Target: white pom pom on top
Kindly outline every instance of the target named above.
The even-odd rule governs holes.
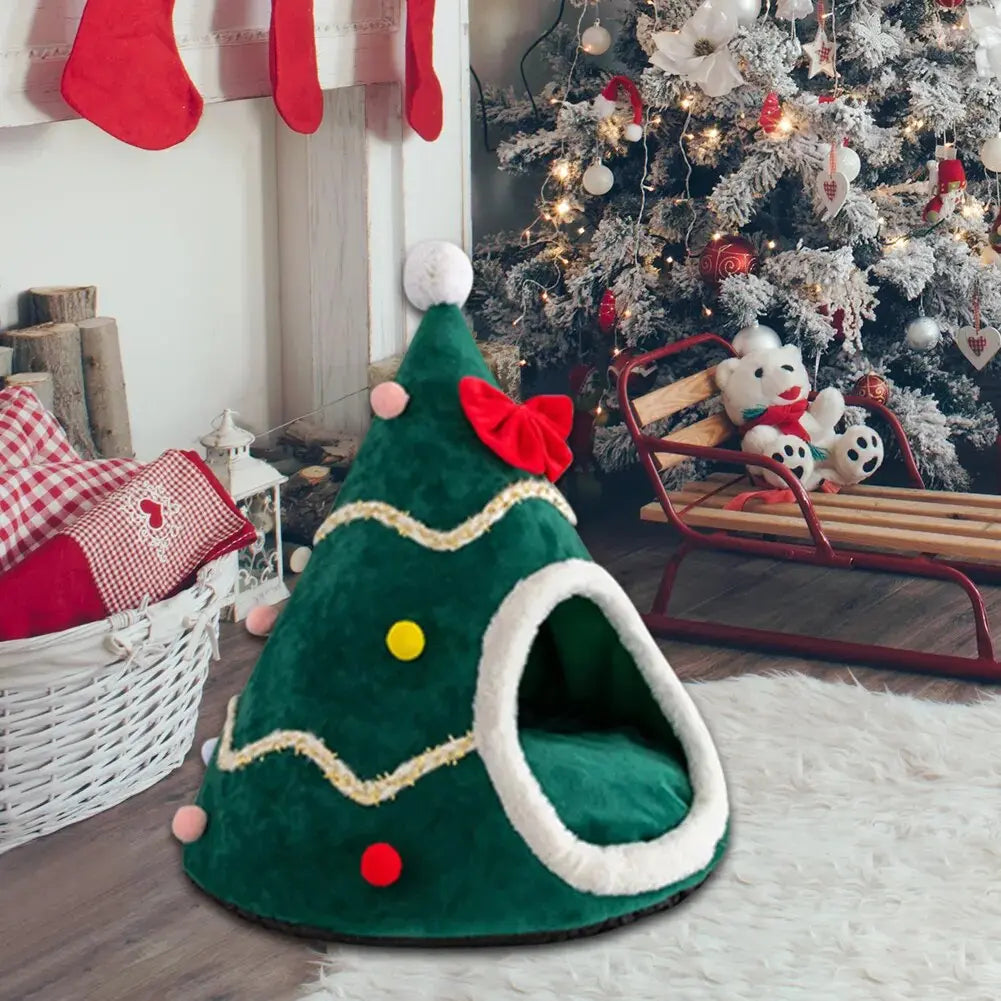
[[[465,252],[457,246],[446,241],[427,241],[416,246],[408,255],[404,270],[404,289],[408,299],[417,310],[426,311],[436,305],[450,304],[460,306],[464,305],[472,289],[473,281],[473,267]]]

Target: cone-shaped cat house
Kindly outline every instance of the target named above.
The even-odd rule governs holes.
[[[473,280],[469,261],[451,244],[419,247],[407,263],[407,294],[426,314],[396,378],[372,395],[377,415],[331,515],[318,534],[314,554],[242,694],[234,700],[197,802],[207,821],[203,834],[184,848],[184,868],[196,885],[241,914],[306,934],[351,941],[434,944],[558,939],[599,930],[676,903],[708,876],[724,851],[728,821],[725,781],[709,731],[624,592],[589,556],[575,530],[573,513],[553,483],[569,463],[570,400],[550,396],[519,406],[498,390],[460,312]]]

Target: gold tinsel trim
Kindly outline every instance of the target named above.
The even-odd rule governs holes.
[[[392,799],[403,789],[414,786],[421,778],[443,766],[456,764],[474,750],[473,732],[428,749],[398,766],[394,771],[373,780],[362,780],[315,735],[303,731],[278,730],[235,751],[232,746],[237,704],[237,696],[229,701],[226,719],[216,758],[217,767],[222,771],[235,772],[270,754],[290,750],[309,759],[319,768],[328,782],[347,798],[362,806],[375,806]]]
[[[562,494],[551,484],[542,480],[523,480],[506,487],[478,513],[453,529],[445,531],[434,529],[415,519],[407,513],[381,501],[362,501],[349,504],[331,514],[315,534],[314,545],[318,545],[328,535],[338,528],[357,520],[373,520],[428,549],[443,552],[453,552],[473,543],[488,531],[514,506],[529,499],[545,500],[554,506],[572,524],[576,524],[575,515]]]

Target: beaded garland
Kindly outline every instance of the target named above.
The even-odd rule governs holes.
[[[576,525],[576,517],[561,492],[545,480],[522,480],[508,486],[498,494],[478,513],[451,530],[439,530],[431,528],[400,509],[381,501],[362,501],[349,504],[333,512],[320,527],[314,536],[314,545],[318,545],[335,530],[354,521],[373,520],[428,549],[441,552],[454,552],[478,540],[514,506],[527,500],[538,499],[550,502],[572,525]]]
[[[403,789],[411,787],[428,774],[446,765],[455,765],[475,749],[472,730],[460,738],[452,738],[404,762],[391,772],[370,780],[363,780],[315,735],[304,731],[278,730],[239,749],[234,749],[232,745],[238,698],[234,696],[230,701],[216,759],[217,768],[225,772],[236,772],[271,754],[290,750],[308,759],[322,771],[326,780],[341,794],[361,806],[375,806],[392,799]]]

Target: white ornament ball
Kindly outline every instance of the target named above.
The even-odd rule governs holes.
[[[753,24],[760,14],[762,5],[760,0],[714,0],[713,6],[718,8],[733,16],[741,26],[747,26]]]
[[[463,306],[473,288],[473,267],[465,252],[453,243],[431,240],[417,245],[408,255],[404,269],[403,283],[407,298],[416,309],[424,311],[438,305],[449,304]]]
[[[624,136],[627,141],[634,142],[639,142],[643,137],[643,128],[639,123],[632,122],[627,125],[624,130]]]
[[[589,194],[598,196],[603,195],[610,191],[614,183],[614,176],[611,170],[601,162],[595,162],[584,172],[582,180],[583,187]]]
[[[739,331],[732,340],[733,347],[738,357],[742,357],[753,352],[776,349],[782,346],[781,339],[775,330],[763,324],[756,323]]]
[[[998,261],[1001,256],[989,246],[985,246],[980,255],[980,262],[985,267],[993,267]]]
[[[595,24],[584,31],[581,37],[581,48],[587,55],[598,56],[607,52],[612,45],[612,37],[608,30],[599,24]]]
[[[1001,172],[1001,132],[999,134],[987,140],[982,146],[980,152],[980,157],[985,167],[989,170],[995,172]]]
[[[908,324],[905,331],[906,344],[915,351],[929,351],[939,344],[941,337],[941,329],[938,323],[934,318],[923,316],[915,319]]]
[[[857,153],[849,147],[840,146],[835,154],[836,166],[836,170],[844,175],[849,182],[853,182],[859,175],[861,170],[861,160]]]

